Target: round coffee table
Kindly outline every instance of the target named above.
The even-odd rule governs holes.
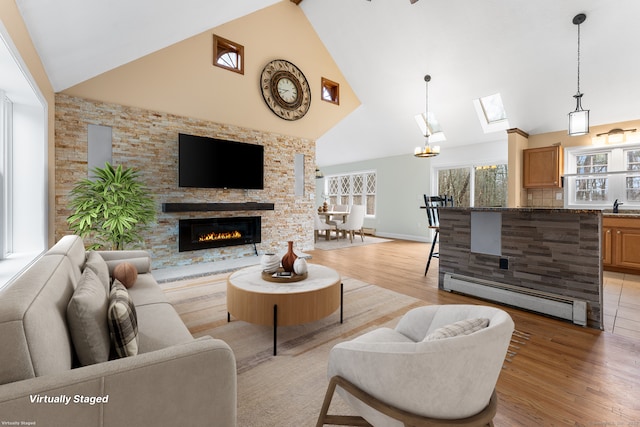
[[[292,282],[273,282],[262,279],[262,267],[258,265],[236,271],[227,278],[227,298],[228,322],[232,317],[255,324],[273,326],[274,334],[274,356],[277,351],[277,327],[295,325],[316,321],[328,316],[340,308],[340,324],[343,320],[343,287],[339,273],[331,268],[314,264],[308,264],[308,276],[304,280]]]

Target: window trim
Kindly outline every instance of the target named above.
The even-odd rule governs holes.
[[[0,90],[0,119],[3,123],[0,127],[0,148],[2,151],[0,154],[0,173],[5,177],[13,177],[12,151],[13,129],[13,104],[4,91]],[[0,259],[4,259],[13,252],[13,212],[11,208],[13,205],[13,189],[11,179],[3,179],[0,191],[0,207],[2,220],[0,225],[2,228],[0,231]]]
[[[213,65],[231,71],[244,75],[244,46],[232,41],[213,34]],[[219,62],[220,57],[230,52],[235,53],[238,57],[238,65],[235,67],[228,66]]]
[[[338,105],[339,105],[339,94],[340,90],[339,87],[339,83],[335,82],[324,77],[321,77],[321,99],[324,101]],[[328,98],[324,95],[328,95]]]

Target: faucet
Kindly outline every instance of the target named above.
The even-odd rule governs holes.
[[[617,198],[614,202],[613,207],[613,213],[618,213],[619,211],[618,207],[624,203],[618,203],[618,199]]]

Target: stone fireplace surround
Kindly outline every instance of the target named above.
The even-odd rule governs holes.
[[[182,252],[178,250],[178,219],[218,217],[261,216],[261,242],[256,244],[257,253],[271,252],[285,252],[288,240],[293,240],[298,250],[313,248],[313,224],[312,213],[316,203],[308,195],[315,195],[315,141],[254,130],[154,111],[56,94],[55,132],[56,138],[55,233],[56,241],[70,232],[65,219],[72,213],[68,208],[68,195],[76,182],[87,177],[87,124],[95,124],[112,127],[112,164],[136,168],[154,196],[157,204],[157,220],[145,238],[145,248],[152,253],[154,268],[159,268],[233,259],[255,255],[254,246],[250,244]],[[178,188],[178,133],[186,133],[259,144],[265,146],[265,186],[263,190]],[[305,154],[304,197],[294,197],[294,154]],[[175,206],[185,203],[198,206],[217,205],[219,209],[176,211]],[[264,204],[271,205],[273,209],[264,209]]]

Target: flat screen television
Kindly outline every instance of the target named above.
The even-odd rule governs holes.
[[[250,189],[264,189],[264,147],[260,145],[244,143],[213,138],[183,134],[179,134],[179,187]]]

